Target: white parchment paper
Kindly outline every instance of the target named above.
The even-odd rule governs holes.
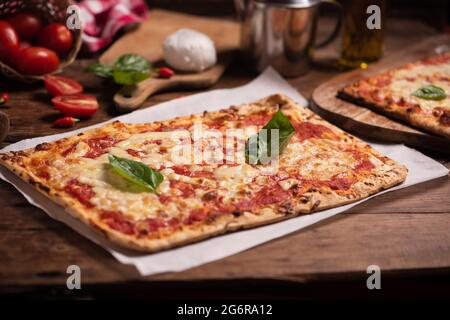
[[[120,248],[115,245],[76,219],[71,217],[62,207],[49,200],[3,167],[0,167],[0,178],[14,185],[30,203],[44,210],[49,216],[62,222],[107,250],[121,263],[134,265],[142,276],[165,272],[180,271],[229,256],[276,238],[280,237],[342,212],[368,199],[348,205],[295,218],[274,224],[221,236],[190,245],[154,254],[144,254]],[[219,109],[225,107],[253,101],[275,93],[284,93],[304,106],[308,103],[301,95],[273,70],[269,68],[255,80],[248,84],[237,88],[231,89],[216,90],[174,100],[112,119],[132,123],[136,123],[167,119],[177,116],[186,115]],[[413,149],[400,145],[389,145],[372,143],[371,145],[382,153],[407,166],[409,171],[406,181],[401,185],[389,190],[395,190],[447,175],[448,171],[443,165]],[[1,152],[21,150],[35,146],[39,143],[53,141],[86,130],[86,128],[61,134],[24,140],[4,148]],[[100,126],[104,123],[90,127]]]

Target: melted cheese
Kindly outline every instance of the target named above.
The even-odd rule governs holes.
[[[393,74],[393,78],[389,86],[387,87],[395,101],[397,101],[401,98],[410,103],[419,104],[424,111],[431,111],[436,107],[450,108],[450,97],[438,101],[422,99],[418,97],[413,96],[412,93],[421,87],[432,84],[441,88],[450,96],[450,81],[444,80],[446,79],[450,80],[450,64],[426,65],[416,64],[413,68],[407,69],[400,69]]]

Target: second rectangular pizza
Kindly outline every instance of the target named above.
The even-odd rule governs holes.
[[[128,124],[117,122],[54,142],[41,144],[32,149],[1,154],[1,163],[51,199],[65,207],[68,212],[120,245],[141,251],[154,252],[190,243],[224,233],[271,223],[303,214],[351,203],[403,182],[407,174],[405,167],[380,154],[365,143],[335,127],[285,96],[273,95],[256,102],[226,109],[159,122],[140,124]]]

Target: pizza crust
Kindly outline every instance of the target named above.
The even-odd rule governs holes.
[[[45,144],[32,149],[0,155],[0,163],[5,166],[51,200],[63,206],[65,210],[114,242],[124,247],[145,252],[155,252],[195,242],[218,235],[242,229],[251,228],[291,218],[305,213],[309,213],[351,203],[362,199],[403,182],[407,174],[407,168],[382,156],[364,143],[327,122],[307,109],[299,106],[287,97],[280,95],[274,95],[249,105],[240,108],[234,107],[232,112],[248,112],[262,106],[268,108],[276,108],[280,106],[288,112],[294,111],[309,119],[328,127],[346,139],[350,139],[355,144],[369,149],[372,155],[380,157],[384,163],[383,168],[379,168],[376,174],[354,184],[357,194],[341,194],[332,190],[312,190],[297,198],[292,198],[283,204],[271,205],[264,209],[262,214],[256,215],[249,212],[242,212],[219,216],[204,223],[182,226],[176,230],[165,234],[157,238],[139,238],[133,235],[128,235],[111,228],[94,213],[92,209],[87,208],[76,199],[62,192],[49,187],[46,180],[35,175],[23,165],[29,157],[39,149],[47,149]],[[137,125],[127,125],[115,122],[98,129],[94,129],[83,133],[84,137],[107,133],[111,134],[117,130],[124,131]],[[81,137],[79,135],[60,140],[49,145],[58,144],[67,146]],[[192,116],[175,119],[177,123],[190,120]],[[213,117],[222,113],[209,113]],[[207,117],[208,113],[204,113],[202,117]]]
[[[431,133],[450,138],[450,127],[444,127],[440,125],[439,121],[436,117],[421,113],[410,113],[406,112],[401,108],[391,105],[390,106],[379,104],[366,98],[362,98],[349,87],[347,87],[338,92],[338,97],[342,99],[365,107],[394,119],[399,120],[418,129],[425,130]]]

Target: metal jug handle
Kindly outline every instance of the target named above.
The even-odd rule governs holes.
[[[324,3],[332,5],[336,7],[337,11],[337,20],[334,29],[330,35],[327,38],[320,42],[314,45],[315,48],[320,48],[325,46],[334,40],[339,33],[341,28],[343,17],[343,8],[340,3],[334,0],[322,0],[320,4],[324,4]]]

